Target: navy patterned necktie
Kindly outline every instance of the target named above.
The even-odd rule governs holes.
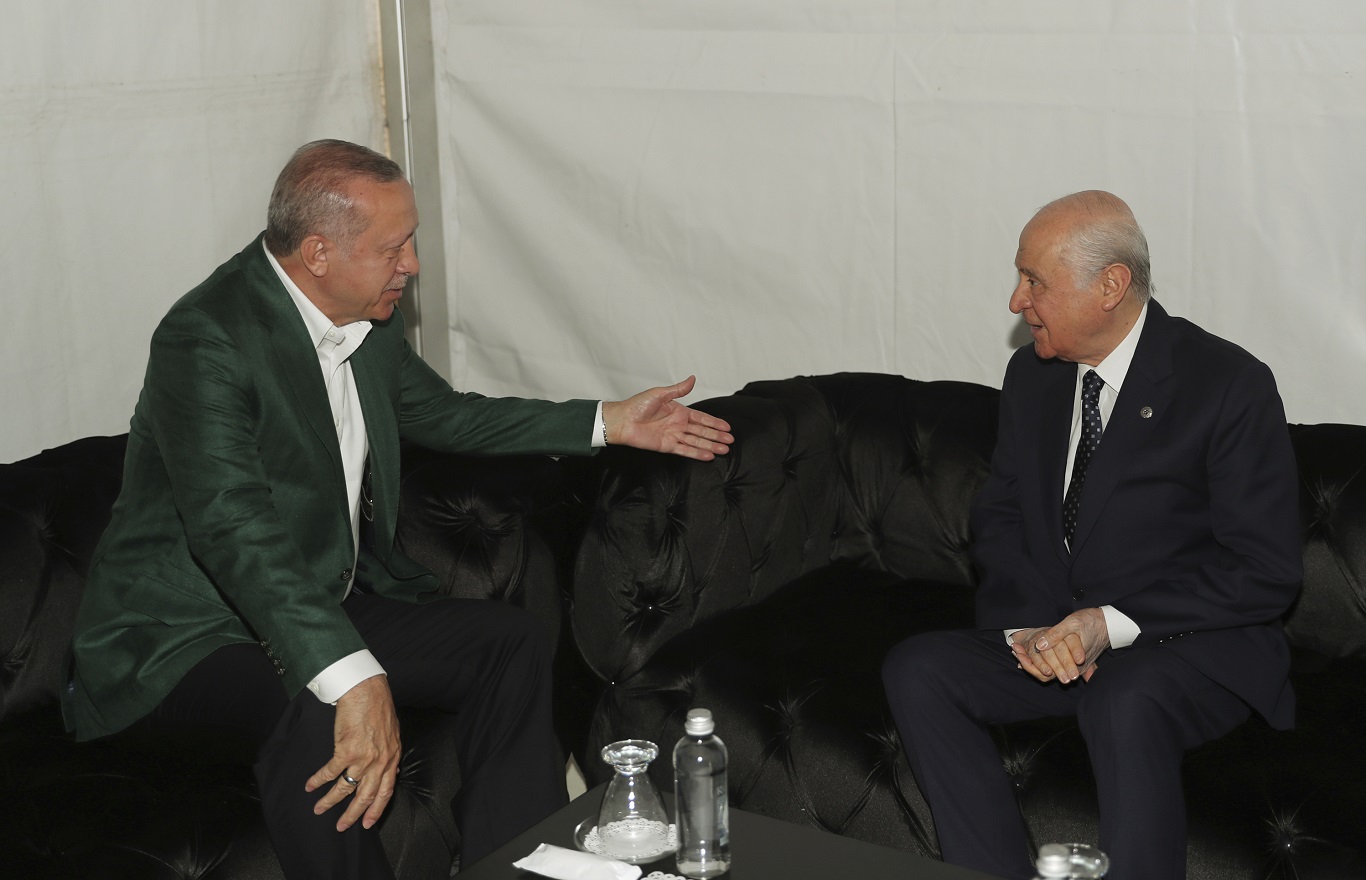
[[[1099,407],[1099,395],[1104,383],[1098,373],[1091,369],[1083,377],[1081,434],[1074,461],[1071,479],[1063,504],[1063,534],[1069,548],[1075,530],[1082,492],[1090,460],[1100,441],[1103,430]]]

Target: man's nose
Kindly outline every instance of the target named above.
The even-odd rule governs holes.
[[[1026,308],[1030,306],[1025,283],[1022,279],[1013,290],[1009,300],[1009,308],[1012,313],[1017,314],[1021,313]]]
[[[410,275],[415,275],[419,274],[420,264],[416,253],[414,241],[410,239],[404,246],[398,268],[402,274]]]

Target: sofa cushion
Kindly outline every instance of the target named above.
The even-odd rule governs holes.
[[[58,705],[72,629],[91,558],[121,484],[125,437],[87,438],[0,468],[0,790],[0,878],[280,877],[280,870],[263,825],[250,760],[229,743],[181,742],[147,740],[128,732],[96,742],[76,743],[62,728]],[[473,459],[406,447],[398,540],[403,551],[438,574],[443,594],[508,601],[528,608],[556,635],[561,628],[562,527],[559,466],[546,456]],[[460,840],[449,804],[462,778],[453,751],[454,717],[434,710],[400,711],[404,748],[397,790],[379,826],[386,851],[403,877],[447,877]]]
[[[968,560],[967,511],[994,447],[996,391],[978,386],[870,375],[843,374],[752,383],[738,394],[698,405],[733,422],[737,441],[730,455],[708,463],[660,462],[610,449],[578,477],[588,514],[574,578],[575,636],[602,688],[588,747],[626,736],[646,736],[669,748],[690,704],[712,707],[732,755],[731,794],[739,806],[883,844],[933,853],[933,825],[888,718],[878,672],[887,647],[915,631],[971,625],[972,572]],[[1257,718],[1188,754],[1183,767],[1190,817],[1190,878],[1366,878],[1366,763],[1360,755],[1366,707],[1366,427],[1346,425],[1289,426],[1299,466],[1306,586],[1285,620],[1294,659],[1291,680],[1299,701],[1297,729],[1276,732]],[[1097,839],[1095,791],[1084,743],[1073,719],[1057,718],[991,728],[1035,842]],[[595,779],[603,776],[590,752],[583,765]],[[667,767],[656,767],[661,785],[669,783]]]
[[[897,785],[896,773],[906,771],[876,675],[885,653],[912,632],[965,625],[972,617],[972,592],[960,585],[926,581],[910,583],[894,575],[837,563],[807,575],[762,602],[717,615],[664,644],[641,671],[606,686],[591,743],[627,735],[658,741],[666,754],[681,734],[686,709],[696,705],[710,707],[732,756],[731,792],[735,806],[841,833],[884,842],[914,835],[928,853],[934,840],[927,832],[928,815],[914,788]],[[651,770],[664,791],[672,790],[669,761],[658,761]],[[606,777],[606,767],[589,767],[594,779]],[[901,802],[908,790],[917,803]]]

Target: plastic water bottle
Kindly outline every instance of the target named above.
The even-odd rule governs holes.
[[[1047,844],[1041,846],[1036,864],[1037,874],[1036,880],[1096,880],[1103,877],[1109,866],[1109,858],[1096,847],[1083,844]]]
[[[709,709],[698,708],[687,711],[685,734],[676,744],[673,755],[678,843],[676,862],[679,873],[691,878],[711,878],[726,872],[730,865],[730,854],[728,824],[727,751],[721,740],[714,735],[714,721]]]

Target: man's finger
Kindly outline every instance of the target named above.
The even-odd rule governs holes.
[[[684,429],[687,435],[697,437],[709,441],[728,444],[734,442],[734,437],[728,431],[729,425],[723,422],[718,425],[712,425],[694,420]]]
[[[343,832],[354,824],[376,800],[378,783],[362,779],[359,787],[352,790],[351,800],[336,826],[337,832]]]
[[[1070,633],[1064,637],[1064,641],[1071,649],[1071,653],[1073,661],[1079,667],[1085,664],[1087,656],[1083,640],[1079,634],[1075,633]]]
[[[663,389],[665,395],[671,399],[675,399],[687,396],[693,390],[696,380],[694,375],[690,375],[685,379],[667,388]]]
[[[696,433],[685,433],[679,442],[715,454],[724,454],[728,451],[729,446],[722,442],[716,442]]]
[[[307,780],[305,790],[310,793],[341,777],[346,765],[344,761],[334,754],[330,760]]]
[[[1052,679],[1052,671],[1046,666],[1042,666],[1034,662],[1028,654],[1022,651],[1017,655],[1019,662],[1019,667],[1042,683],[1049,683]],[[1016,648],[1022,648],[1017,645]]]
[[[1065,645],[1038,652],[1043,663],[1047,664],[1060,682],[1068,683],[1077,677],[1078,671],[1072,660],[1070,650],[1063,650],[1059,648],[1065,648]]]
[[[397,762],[391,768],[383,774],[375,800],[366,811],[362,823],[366,829],[372,828],[379,820],[391,799],[396,788],[397,772]]]
[[[730,424],[725,420],[689,407],[688,413],[690,422],[701,425],[719,432],[729,433],[731,429]]]
[[[314,815],[322,815],[330,810],[338,804],[358,791],[358,786],[352,785],[344,779],[338,778],[331,788],[314,805]],[[364,781],[358,779],[359,783]]]

